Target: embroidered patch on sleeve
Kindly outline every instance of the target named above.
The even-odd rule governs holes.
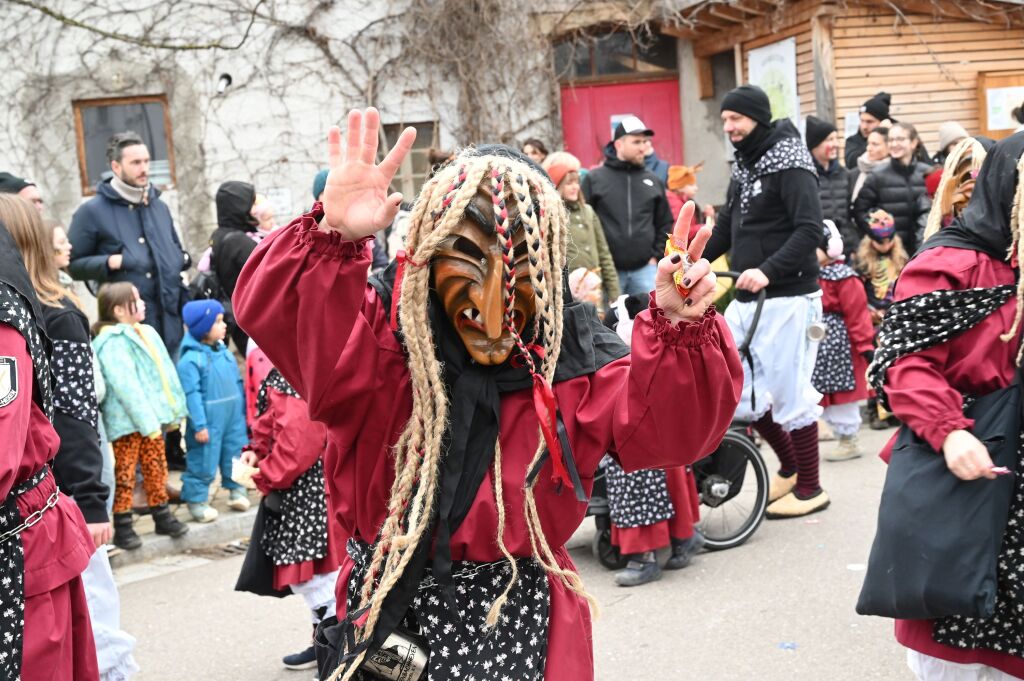
[[[4,357],[0,356],[0,408],[5,407],[14,401],[18,394],[17,362],[15,357]]]

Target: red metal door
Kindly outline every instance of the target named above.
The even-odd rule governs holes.
[[[678,80],[672,80],[602,85],[563,86],[561,93],[563,130],[566,149],[578,157],[586,168],[601,164],[603,157],[603,148],[610,139],[614,125],[621,116],[631,114],[638,116],[655,134],[652,142],[659,157],[673,164],[681,164],[683,159],[682,128],[680,114]]]

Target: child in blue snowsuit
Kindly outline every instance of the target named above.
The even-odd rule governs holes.
[[[209,505],[210,488],[219,467],[222,486],[230,491],[229,508],[242,512],[250,506],[246,489],[231,478],[233,460],[248,443],[244,414],[244,396],[241,377],[234,357],[223,342],[227,329],[223,317],[224,307],[215,300],[197,300],[186,304],[181,312],[188,331],[182,343],[177,369],[186,397],[189,414],[186,435],[187,455],[185,472],[182,477],[181,499],[187,503],[190,514],[197,522],[211,522],[219,513]]]

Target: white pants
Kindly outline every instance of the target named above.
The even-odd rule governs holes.
[[[312,613],[313,624],[318,624],[321,619],[316,612],[321,608],[326,608],[324,619],[334,616],[336,612],[336,602],[335,589],[339,573],[339,569],[327,574],[315,575],[309,580],[300,584],[290,585],[292,592],[301,595]]]
[[[908,665],[920,681],[1020,681],[1019,678],[988,666],[976,663],[968,664],[956,663],[929,656],[908,648]]]
[[[735,419],[755,421],[771,409],[774,421],[787,431],[803,428],[815,422],[823,411],[819,405],[822,395],[812,387],[811,380],[819,343],[808,338],[807,330],[811,323],[822,321],[821,292],[804,296],[771,298],[766,300],[750,349],[753,357],[753,371],[745,358],[741,357],[744,373],[743,392]],[[738,346],[743,342],[753,319],[756,303],[732,301],[724,316]],[[752,407],[751,394],[757,399]]]
[[[839,437],[848,437],[856,435],[860,428],[862,421],[859,404],[854,402],[837,405],[831,405],[824,408],[823,418]]]
[[[111,571],[106,547],[100,547],[95,552],[82,574],[82,578],[96,646],[101,681],[124,681],[140,670],[131,654],[136,644],[135,638],[120,629],[120,604],[119,595]]]

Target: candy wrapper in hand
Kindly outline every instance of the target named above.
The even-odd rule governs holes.
[[[600,308],[603,302],[602,291],[602,279],[596,271],[580,267],[569,273],[569,287],[574,299],[578,301],[589,302]]]
[[[240,458],[234,458],[232,461],[232,471],[231,476],[233,480],[248,489],[255,489],[256,485],[252,477],[259,472],[259,469],[248,465],[242,462]]]
[[[690,269],[693,264],[688,253],[685,245],[681,245],[672,234],[667,237],[664,255],[667,257],[677,253],[681,254],[683,259],[683,268],[673,273],[673,280],[679,293],[684,299],[689,295],[690,289],[682,285],[686,272]]]

